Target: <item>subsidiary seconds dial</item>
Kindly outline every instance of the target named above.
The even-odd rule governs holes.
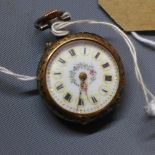
[[[41,92],[46,99],[49,105],[57,114],[65,119],[75,121],[81,123],[86,123],[97,118],[109,109],[115,104],[118,97],[119,97],[120,91],[123,85],[124,79],[123,67],[120,58],[114,49],[102,38],[96,35],[88,33],[77,33],[79,34],[74,34],[61,39],[49,47],[46,54],[44,56],[40,65],[38,77],[38,82]]]

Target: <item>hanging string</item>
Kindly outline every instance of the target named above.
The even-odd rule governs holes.
[[[155,97],[147,87],[143,79],[138,65],[137,56],[136,50],[133,44],[129,38],[121,29],[114,25],[110,23],[100,21],[90,20],[76,20],[78,21],[74,21],[64,22],[62,21],[53,23],[51,27],[51,32],[56,36],[64,36],[69,34],[71,32],[68,30],[66,30],[66,28],[72,25],[77,24],[99,24],[105,26],[107,26],[111,28],[115,31],[121,36],[122,36],[127,45],[128,46],[133,59],[135,73],[137,80],[141,86],[144,93],[145,98],[146,102],[145,109],[148,114],[152,116],[155,116]],[[37,78],[35,75],[34,77],[18,74],[17,74],[1,66],[0,67],[0,72],[10,75],[18,79],[19,80],[25,81],[36,80]],[[154,44],[153,42],[149,40],[149,41],[139,36],[134,32],[131,34],[138,40],[144,43],[150,44],[152,47]]]
[[[0,72],[2,72],[2,73],[10,75],[14,77],[19,80],[24,81],[28,81],[35,80],[38,78],[34,76],[34,77],[24,75],[18,74],[15,73],[11,71],[4,67],[0,66]]]
[[[66,28],[72,25],[77,24],[99,24],[105,26],[107,26],[111,28],[116,31],[119,35],[121,35],[128,46],[133,59],[134,65],[135,73],[137,80],[141,86],[145,97],[146,102],[145,109],[148,114],[152,116],[155,116],[155,97],[147,87],[143,79],[138,65],[137,56],[136,50],[133,44],[129,38],[121,29],[114,25],[110,23],[98,21],[90,20],[76,20],[78,21],[74,21],[62,22],[63,21],[53,23],[53,25],[51,27],[51,32],[56,36],[64,36],[69,34],[71,32],[68,30],[66,30]],[[136,33],[133,33],[134,37]],[[136,36],[137,38],[137,35]]]
[[[155,41],[147,39],[147,38],[142,37],[135,32],[131,32],[132,36],[137,40],[140,42],[150,46],[150,47],[154,47],[155,49]]]

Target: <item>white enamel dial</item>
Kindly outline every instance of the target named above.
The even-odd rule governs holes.
[[[52,55],[47,66],[46,73],[46,81],[48,90],[51,96],[58,105],[62,108],[72,113],[87,114],[101,110],[103,108],[109,104],[115,96],[119,86],[120,77],[119,76],[119,70],[116,62],[110,52],[97,43],[89,40],[77,40],[68,43],[58,48],[56,52]]]

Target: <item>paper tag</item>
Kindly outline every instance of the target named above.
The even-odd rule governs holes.
[[[131,31],[148,31],[155,30],[155,0],[98,0],[99,4],[111,17],[120,27],[126,31],[130,32]]]

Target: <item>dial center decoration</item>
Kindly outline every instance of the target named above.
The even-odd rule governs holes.
[[[89,84],[90,84],[94,81],[96,80],[96,75],[97,73],[94,66],[91,64],[91,65],[84,63],[79,63],[75,65],[74,65],[71,71],[69,71],[70,73],[70,79],[71,83],[73,83],[77,86],[79,86],[79,82],[78,75],[82,73],[79,72],[86,72],[87,75],[88,73],[89,79]]]

